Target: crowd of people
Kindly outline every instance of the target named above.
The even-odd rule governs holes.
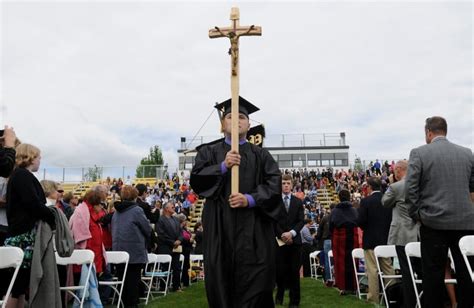
[[[57,276],[57,289],[69,281],[80,282],[82,268],[74,266],[71,277],[67,270],[46,259],[54,257],[52,239],[56,229],[56,250],[66,255],[74,249],[91,249],[94,253],[94,274],[100,282],[124,275],[125,267],[111,267],[106,260],[106,251],[127,251],[130,256],[122,299],[125,307],[136,307],[144,290],[140,280],[148,252],[172,256],[172,291],[179,292],[190,285],[189,254],[204,254],[208,303],[212,307],[227,307],[231,302],[234,307],[267,307],[282,304],[285,290],[290,289],[290,307],[300,306],[300,268],[304,277],[311,276],[309,253],[319,249],[320,269],[327,287],[337,287],[342,295],[355,293],[356,287],[351,252],[356,248],[364,249],[364,269],[367,275],[367,301],[380,303],[380,287],[374,252],[375,247],[382,245],[395,245],[398,259],[402,293],[399,300],[406,307],[415,307],[416,299],[404,247],[409,242],[421,242],[421,264],[415,264],[415,271],[423,280],[423,307],[443,307],[445,291],[450,307],[473,307],[474,288],[457,243],[462,235],[473,234],[474,208],[474,159],[471,151],[453,144],[446,139],[447,125],[443,118],[433,117],[426,120],[425,131],[427,144],[412,151],[409,159],[382,163],[377,160],[365,170],[302,169],[280,170],[264,150],[243,143],[241,151],[248,157],[257,156],[257,160],[247,162],[241,189],[244,193],[231,193],[229,169],[241,163],[240,155],[231,151],[227,140],[200,148],[190,178],[179,177],[157,182],[152,185],[125,183],[121,180],[107,179],[90,189],[80,198],[64,191],[59,183],[48,180],[38,181],[34,174],[40,167],[41,151],[36,146],[19,142],[12,128],[5,127],[1,138],[0,155],[0,245],[20,247],[24,252],[24,259],[6,307],[23,307],[47,296],[37,277],[38,265]],[[199,195],[206,198],[202,222],[196,223],[192,231],[189,227],[190,213]],[[317,197],[321,189],[335,190],[339,201],[326,208]],[[395,274],[393,258],[380,258],[379,263],[384,274]],[[0,270],[0,297],[5,293],[11,270]],[[99,288],[99,295],[103,305],[111,301],[109,288]],[[67,304],[64,298],[52,291],[56,308]],[[444,278],[457,278],[456,293],[453,286],[444,286]],[[334,270],[331,276],[328,253],[332,249]],[[452,271],[447,256],[450,249],[456,271]],[[186,258],[181,272],[180,253]],[[239,120],[249,120],[246,112]],[[272,294],[276,286],[276,299]]]
[[[24,307],[27,301],[32,306],[39,298],[44,304],[46,290],[35,287],[41,284],[41,277],[38,282],[34,275],[38,270],[38,262],[34,261],[41,259],[40,265],[49,256],[51,262],[41,268],[42,272],[54,273],[51,288],[57,290],[47,302],[56,307],[66,306],[64,298],[59,295],[59,286],[72,281],[76,284],[81,280],[82,268],[74,265],[71,277],[68,277],[68,270],[60,265],[56,266],[52,241],[54,229],[58,239],[75,249],[91,249],[94,253],[94,273],[99,281],[108,281],[114,276],[121,277],[124,273],[124,266],[111,267],[106,260],[106,251],[127,251],[130,257],[122,299],[125,307],[136,307],[144,290],[144,284],[140,283],[142,272],[148,260],[148,252],[172,255],[173,280],[172,284],[173,290],[178,292],[190,285],[189,268],[189,257],[191,253],[202,254],[202,228],[200,223],[196,224],[194,230],[189,229],[189,211],[198,198],[185,182],[179,183],[178,176],[169,181],[158,181],[154,187],[144,184],[128,185],[120,181],[104,181],[88,190],[83,197],[74,196],[71,192],[64,193],[60,183],[49,180],[39,181],[34,174],[39,168],[41,161],[41,150],[33,145],[19,142],[12,128],[6,127],[3,132],[0,162],[1,176],[4,180],[1,187],[0,224],[1,246],[15,246],[24,250],[24,258],[7,303],[7,307]],[[0,271],[0,296],[4,296],[12,274],[11,268]],[[100,302],[107,304],[112,300],[109,287],[99,287]],[[179,264],[179,254],[185,255],[183,273]],[[64,244],[56,244],[57,253],[65,251]],[[37,253],[35,247],[41,247],[38,243],[41,238],[44,251]],[[54,284],[55,275],[59,284]],[[43,254],[49,251],[53,254]],[[177,247],[181,247],[178,253]]]

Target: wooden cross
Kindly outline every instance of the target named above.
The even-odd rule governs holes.
[[[240,14],[238,7],[233,7],[230,14],[231,26],[222,28],[216,27],[209,30],[209,36],[211,39],[215,38],[226,37],[230,39],[231,46],[228,53],[231,55],[231,91],[232,95],[231,112],[232,125],[231,134],[231,150],[239,152],[239,129],[238,125],[239,119],[239,38],[242,36],[261,36],[262,32],[261,27],[252,25],[247,27],[239,25]],[[233,166],[231,172],[232,172],[231,183],[231,193],[234,194],[239,192],[239,170],[238,166]]]

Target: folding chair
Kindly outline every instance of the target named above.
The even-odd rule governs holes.
[[[382,288],[384,301],[385,301],[386,307],[389,307],[389,302],[387,297],[386,290],[390,285],[396,281],[396,279],[400,279],[403,275],[385,275],[382,271],[380,265],[379,258],[397,258],[397,254],[396,252],[395,245],[382,245],[375,247],[374,252],[377,267],[378,275],[381,281]],[[385,279],[390,279],[386,285],[385,283]]]
[[[330,250],[328,252],[328,262],[329,266],[330,280],[333,281],[334,279],[333,274],[334,268],[332,260],[333,258],[333,252],[334,251]]]
[[[154,274],[156,271],[158,260],[158,255],[152,253],[148,253],[148,261],[146,265],[145,266],[145,270],[142,274],[141,280],[145,285],[147,288],[147,293],[146,297],[141,299],[145,299],[145,305],[147,305],[150,296],[152,284],[155,277]]]
[[[99,281],[99,285],[108,286],[114,291],[114,298],[115,300],[115,295],[119,295],[118,296],[117,308],[120,307],[121,302],[123,307],[124,305],[121,298],[126,275],[129,261],[129,256],[128,252],[122,251],[106,251],[106,258],[108,263],[117,265],[118,264],[125,264],[124,273],[122,279],[118,281],[118,278],[114,277],[115,279],[111,281]],[[120,290],[118,289],[120,286]]]
[[[0,269],[9,268],[15,268],[14,272],[9,284],[4,300],[0,299],[0,303],[2,308],[6,307],[7,302],[9,299],[10,294],[18,273],[23,260],[24,253],[23,250],[17,247],[0,247]]]
[[[474,256],[474,235],[469,235],[461,238],[459,242],[459,246],[464,260],[472,280],[474,283],[474,273],[468,259],[469,256]]]
[[[165,254],[148,254],[149,262],[146,266],[146,271],[143,273],[142,278],[143,283],[148,287],[147,295],[145,304],[147,304],[149,299],[150,293],[154,293],[162,294],[166,296],[168,291],[171,273],[171,268],[172,256]],[[162,281],[164,285],[164,290],[160,291],[159,282]],[[155,280],[155,291],[150,291]],[[147,285],[146,281],[150,281]],[[151,271],[147,270],[151,268]]]
[[[82,308],[84,304],[85,297],[88,292],[90,275],[92,270],[92,266],[94,266],[94,252],[90,250],[86,249],[75,249],[70,257],[61,257],[56,253],[56,263],[59,265],[68,265],[73,264],[80,265],[89,264],[84,286],[70,286],[60,287],[60,290],[68,293],[74,297],[75,301],[80,302],[80,308]],[[79,291],[82,290],[82,295],[80,299],[78,295],[76,295],[75,291]]]
[[[355,276],[357,291],[357,295],[359,299],[362,299],[362,295],[363,296],[367,297],[367,293],[362,293],[361,290],[360,286],[362,279],[366,278],[367,276],[365,272],[360,272],[358,271],[359,265],[360,260],[364,259],[364,250],[361,248],[356,248],[352,250],[352,258]]]
[[[311,278],[318,279],[318,277],[322,277],[322,275],[318,275],[317,273],[317,269],[320,264],[319,263],[318,254],[319,256],[320,251],[316,250],[317,251],[314,251],[309,254],[310,266]]]
[[[414,289],[417,300],[417,307],[421,308],[421,298],[423,291],[418,291],[417,285],[422,284],[422,279],[419,279],[413,269],[413,266],[410,258],[421,258],[421,247],[420,242],[410,242],[405,247],[405,252],[407,256],[410,273],[413,284]],[[456,279],[445,279],[445,284],[455,284],[457,283]],[[450,252],[448,251],[451,260]]]
[[[183,273],[184,263],[185,258],[183,254],[180,254],[179,260],[180,264],[181,271],[180,276],[180,281],[181,281]]]
[[[196,281],[200,280],[198,279],[204,280],[204,268],[203,255],[201,254],[191,254],[190,257],[190,269],[196,271]],[[192,279],[190,279],[190,283],[192,283]]]

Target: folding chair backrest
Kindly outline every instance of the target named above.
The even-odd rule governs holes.
[[[22,264],[24,254],[23,250],[17,247],[0,247],[0,267],[1,269],[6,268],[14,268]]]
[[[94,259],[94,252],[90,250],[86,249],[75,249],[70,257],[61,257],[56,253],[56,263],[59,265],[64,265],[75,264],[79,265],[84,264],[89,264],[93,263]]]
[[[127,264],[129,261],[129,256],[128,252],[122,251],[106,251],[106,255],[107,263],[114,264]]]
[[[406,243],[405,250],[407,257],[414,257],[421,258],[421,247],[420,242],[411,242],[407,244]]]
[[[361,248],[356,248],[351,251],[352,257],[353,265],[355,277],[356,279],[357,295],[359,299],[362,299],[362,295],[368,296],[367,295],[366,293],[362,293],[360,287],[360,283],[361,279],[365,276],[365,273],[362,273],[358,271],[358,264],[355,259],[364,259],[364,250]]]
[[[172,257],[170,255],[164,254],[157,254],[159,255],[155,255],[156,259],[156,261],[158,264],[167,263],[169,264],[168,269],[169,267],[168,271],[171,267]]]
[[[362,259],[364,258],[364,250],[361,248],[356,248],[352,250],[352,256],[353,258]]]
[[[469,256],[474,256],[474,235],[469,235],[461,238],[459,242],[459,247],[466,265],[471,277],[471,278],[474,283],[474,274],[471,266],[468,259]]]
[[[374,253],[376,258],[388,258],[397,257],[396,248],[395,250],[395,245],[381,245],[376,247],[375,246]]]
[[[309,256],[311,258],[316,258],[320,253],[321,252],[317,250],[315,251],[310,253]]]
[[[19,270],[22,263],[24,254],[23,250],[17,247],[0,247],[0,269],[7,268],[15,268],[13,275],[11,279],[3,301],[2,301],[0,297],[0,303],[2,308],[6,307],[7,302],[10,296],[11,291],[17,276]]]
[[[190,257],[190,262],[204,261],[203,260],[203,255],[201,254],[191,254]]]
[[[145,271],[147,271],[154,272],[156,269],[158,261],[158,255],[152,253],[148,253],[147,258],[148,256],[148,261],[145,267]]]

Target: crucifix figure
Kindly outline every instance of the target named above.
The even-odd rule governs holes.
[[[240,15],[238,7],[233,7],[230,14],[231,26],[222,28],[218,27],[209,30],[209,38],[216,38],[225,37],[229,38],[231,45],[229,52],[231,56],[231,77],[232,107],[231,112],[232,122],[231,145],[231,149],[238,152],[239,146],[239,129],[238,125],[239,113],[239,38],[242,36],[261,36],[263,30],[258,26],[240,26],[239,23]],[[239,166],[233,166],[231,172],[232,172],[231,189],[232,193],[239,193]]]

